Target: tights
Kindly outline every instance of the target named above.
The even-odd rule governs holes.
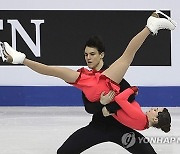
[[[107,125],[101,126],[104,124],[95,124],[91,123],[85,127],[81,128],[75,132],[66,140],[62,146],[58,149],[57,154],[79,154],[89,148],[97,144],[105,142],[112,142],[117,144],[121,146],[131,153],[136,154],[156,154],[156,153],[152,147],[147,141],[143,135],[136,131],[125,126],[121,124],[117,124],[120,126]],[[135,139],[135,143],[133,142],[130,143],[125,145],[123,141],[123,137],[126,133],[130,134],[134,134],[136,135],[132,138]],[[146,142],[141,142],[141,141],[145,141]]]

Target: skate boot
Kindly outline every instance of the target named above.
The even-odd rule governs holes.
[[[158,30],[163,29],[174,30],[177,24],[176,23],[176,22],[171,19],[171,18],[160,11],[159,10],[155,10],[157,11],[155,12],[149,17],[147,21],[147,25],[146,25],[150,31],[151,31],[153,35],[156,35],[158,32]],[[164,16],[166,18],[160,18],[158,14],[160,14]]]
[[[0,42],[0,51],[2,56],[2,60],[13,64],[22,64],[26,56],[24,53],[19,52],[15,50],[6,42],[2,43],[4,42]]]

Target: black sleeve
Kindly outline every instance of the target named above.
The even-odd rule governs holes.
[[[108,104],[107,103],[106,108],[109,112],[110,113],[116,113],[117,111],[118,110],[122,108],[115,102],[112,102]]]
[[[102,109],[104,105],[103,105],[99,102],[90,102],[86,97],[84,93],[82,91],[82,97],[86,112],[91,113],[89,114],[94,114],[98,112],[102,112]]]

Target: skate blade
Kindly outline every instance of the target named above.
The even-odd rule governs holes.
[[[164,16],[176,27],[177,25],[177,23],[171,18],[159,10],[158,11],[157,9],[155,13],[159,14],[158,13]]]
[[[7,57],[6,59],[4,52],[5,54],[5,48],[4,43],[0,42],[0,51],[2,58],[3,62],[7,61]]]

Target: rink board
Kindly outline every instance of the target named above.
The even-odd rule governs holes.
[[[1,86],[0,89],[0,106],[82,106],[83,104],[81,95],[81,91],[74,87],[70,86]],[[152,87],[146,87],[140,86],[139,89],[139,95],[137,96],[137,100],[141,105],[142,106],[146,107],[155,106],[169,106],[173,107],[180,106],[179,104],[180,100],[179,93],[180,95],[180,86],[174,86]]]

